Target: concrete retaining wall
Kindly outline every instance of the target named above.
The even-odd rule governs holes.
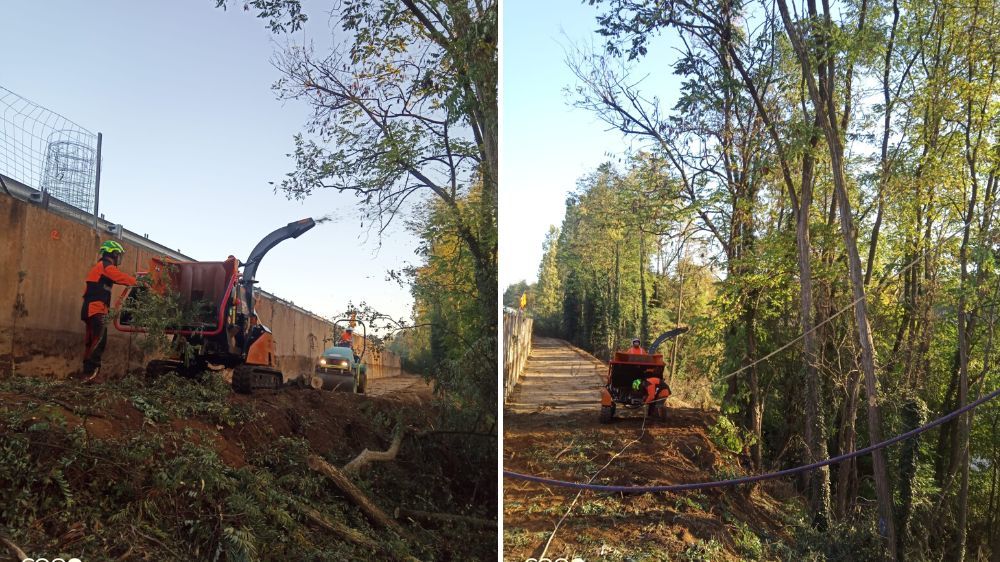
[[[13,364],[17,373],[62,378],[81,369],[84,329],[80,314],[85,274],[97,260],[99,244],[109,237],[88,222],[0,193],[0,353],[0,372],[9,372]],[[277,343],[278,363],[287,379],[312,371],[324,347],[334,335],[332,323],[269,294],[262,294],[258,302],[258,316],[273,332]],[[127,369],[141,369],[145,361],[136,347],[129,345],[130,337],[111,327],[102,372],[112,376],[124,374]],[[121,270],[131,274],[146,267],[151,257],[163,255],[163,246],[134,236],[118,238],[127,251]],[[388,352],[365,354],[370,379],[401,374],[399,357]],[[115,286],[112,303],[116,301],[124,289]],[[356,338],[356,346],[360,350],[361,338]]]

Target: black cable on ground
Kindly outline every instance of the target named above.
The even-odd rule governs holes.
[[[1000,395],[1000,387],[990,393],[967,405],[915,429],[857,451],[806,465],[764,474],[720,481],[654,486],[632,486],[598,485],[558,480],[504,470],[503,475],[508,478],[536,482],[553,486],[605,492],[621,492],[635,494],[658,492],[671,492],[733,486],[752,483],[801,473],[861,456],[916,436],[955,418]]]

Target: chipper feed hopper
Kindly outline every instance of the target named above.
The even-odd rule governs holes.
[[[148,285],[130,288],[123,296],[123,301],[136,298],[144,291],[153,291],[162,295],[176,295],[182,308],[189,311],[183,325],[167,325],[164,332],[176,338],[184,338],[190,351],[187,356],[151,361],[146,368],[148,374],[153,375],[173,371],[186,376],[196,376],[210,368],[233,368],[232,386],[236,392],[249,393],[258,389],[273,389],[282,386],[283,376],[276,363],[275,342],[270,330],[259,321],[255,312],[254,288],[256,271],[265,254],[277,244],[289,238],[296,238],[316,225],[314,219],[306,218],[275,230],[259,242],[244,264],[232,256],[222,262],[183,262],[153,257],[148,272],[143,272],[151,279]],[[146,332],[147,328],[135,324],[127,306],[115,323],[117,329],[127,332]]]

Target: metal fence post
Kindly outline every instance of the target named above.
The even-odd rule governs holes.
[[[102,147],[102,133],[98,131],[97,136],[96,163],[95,190],[95,194],[93,214],[94,218],[93,224],[95,229],[98,227],[98,218],[100,185],[101,173]]]

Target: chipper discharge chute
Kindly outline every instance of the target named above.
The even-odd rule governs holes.
[[[244,264],[232,256],[221,262],[185,262],[153,257],[147,273],[151,283],[130,288],[122,297],[123,302],[136,301],[145,290],[175,297],[183,313],[183,323],[165,325],[164,333],[186,340],[188,352],[186,356],[151,361],[146,368],[147,374],[155,375],[173,371],[186,376],[196,376],[210,368],[233,368],[232,386],[236,392],[249,393],[257,389],[275,389],[283,384],[283,376],[276,363],[275,341],[270,330],[260,322],[255,312],[254,286],[256,270],[265,254],[283,240],[297,237],[316,225],[312,218],[306,218],[275,230],[257,244]],[[147,332],[147,327],[138,325],[126,305],[115,322],[116,328],[126,332]]]
[[[353,318],[337,320],[333,324],[347,323],[352,330],[356,324],[363,328],[362,347],[360,355],[355,353],[354,348],[353,338],[345,328],[346,338],[342,338],[332,347],[325,350],[320,358],[311,382],[312,387],[318,389],[351,392],[361,394],[365,392],[367,378],[365,365],[361,362],[367,350],[367,335],[364,323]]]
[[[654,354],[657,347],[663,342],[685,332],[688,328],[678,328],[660,336],[646,354],[616,352],[610,362],[605,386],[601,390],[601,404],[600,419],[601,423],[609,423],[613,420],[618,404],[628,409],[638,409],[646,406],[649,417],[664,419],[667,413],[666,400],[671,394],[669,386],[663,377],[665,368],[662,354]]]

